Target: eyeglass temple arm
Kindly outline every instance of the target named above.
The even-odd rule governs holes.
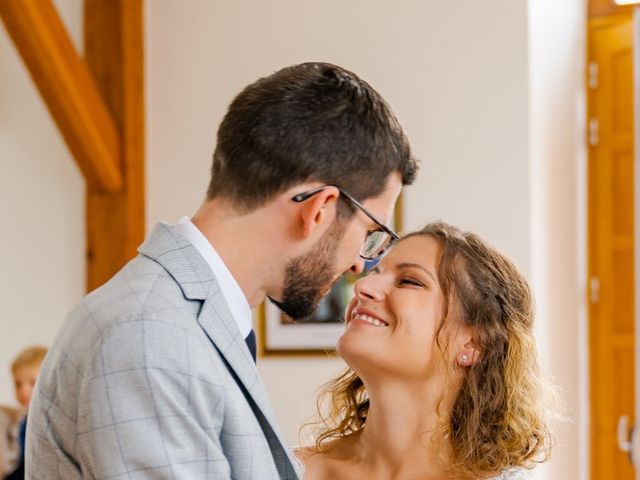
[[[394,231],[389,228],[371,213],[357,200],[341,188],[334,185],[325,185],[315,189],[295,195],[291,201],[300,202],[304,201],[323,190],[329,187],[337,188],[341,195],[342,195],[350,201],[364,213],[373,221],[396,241],[398,241],[399,237]]]
[[[364,207],[361,203],[346,192],[337,187],[339,191],[355,205],[373,221],[396,241],[400,239],[397,234],[383,223]]]
[[[295,195],[291,200],[298,203],[306,200],[314,195],[315,195],[325,189],[332,185],[325,185],[315,189]],[[337,188],[340,190],[338,187],[334,187]]]

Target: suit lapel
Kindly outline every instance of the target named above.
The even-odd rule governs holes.
[[[187,299],[204,301],[210,294],[212,288],[220,290],[213,273],[206,262],[189,241],[185,238],[171,225],[161,222],[156,225],[147,240],[139,247],[138,251],[163,266],[168,273],[175,279]]]
[[[259,377],[255,364],[233,317],[215,276],[206,262],[191,243],[169,224],[159,223],[154,229],[148,240],[140,247],[139,252],[161,264],[180,286],[186,298],[192,300],[198,300],[203,303],[198,316],[198,322],[227,361],[267,417],[272,423],[273,419],[268,412],[269,408],[264,389]]]
[[[216,279],[209,266],[192,244],[170,225],[165,223],[158,223],[147,240],[138,251],[162,265],[181,287],[186,298],[203,302],[198,318],[198,322],[230,367],[268,423],[267,428],[276,438],[268,438],[270,444],[277,439],[284,454],[290,460],[288,452],[276,426],[275,417],[270,406],[255,364],[234,320]],[[297,477],[291,466],[279,464],[278,468],[283,478],[297,479]],[[266,436],[270,435],[263,425]]]
[[[291,455],[284,442],[279,431],[262,382],[260,378],[254,361],[243,339],[240,335],[226,303],[220,291],[214,291],[204,304],[199,316],[198,321],[225,360],[235,376],[237,382],[241,383],[244,388],[245,394],[250,396],[247,400],[252,408],[269,444],[273,457],[281,479],[294,480],[298,478]]]
[[[212,292],[210,296],[204,303],[198,318],[199,323],[233,370],[246,389],[251,395],[258,406],[263,412],[270,423],[274,424],[264,387],[261,381],[255,364],[244,339],[240,334],[220,290]]]

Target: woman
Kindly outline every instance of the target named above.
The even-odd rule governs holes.
[[[515,479],[524,478],[522,470],[548,458],[550,439],[543,414],[543,387],[539,377],[532,327],[533,315],[530,290],[523,276],[509,260],[476,236],[443,223],[435,223],[403,238],[369,275],[356,283],[355,296],[345,311],[346,327],[336,350],[351,368],[326,386],[328,405],[318,404],[321,418],[313,446],[296,451],[305,468],[305,479],[417,479],[426,480]]]

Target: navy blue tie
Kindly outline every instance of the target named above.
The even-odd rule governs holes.
[[[255,363],[257,355],[256,337],[253,328],[245,339],[245,341],[249,349],[254,360]]]

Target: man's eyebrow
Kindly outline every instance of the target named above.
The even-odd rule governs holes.
[[[403,262],[396,265],[397,269],[410,268],[416,268],[421,270],[425,272],[432,279],[434,283],[437,283],[437,281],[434,274],[426,268],[423,266],[419,264],[407,262]]]

